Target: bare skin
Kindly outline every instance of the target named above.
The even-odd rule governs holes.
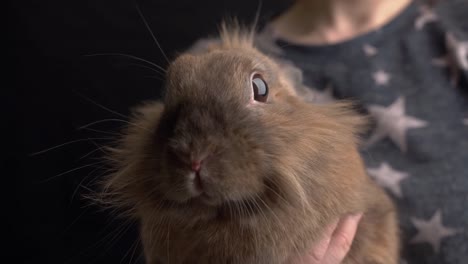
[[[350,215],[343,218],[339,221],[332,223],[328,228],[322,240],[310,251],[305,255],[291,261],[291,263],[298,264],[338,264],[342,262],[350,249],[360,220],[363,214],[358,214],[356,215]]]
[[[289,9],[272,22],[272,27],[276,35],[281,38],[297,44],[312,45],[319,45],[332,44],[342,42],[378,28],[388,22],[402,11],[406,7],[410,4],[412,0],[297,0],[295,4]]]

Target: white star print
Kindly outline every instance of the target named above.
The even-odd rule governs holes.
[[[451,51],[451,55],[455,58],[454,59],[462,70],[468,71],[468,41],[460,41],[455,38],[452,33],[447,33],[446,38],[447,48],[448,46],[449,51]]]
[[[384,162],[378,167],[373,169],[371,167],[367,170],[369,174],[376,182],[379,186],[389,189],[396,196],[400,198],[402,197],[402,193],[400,185],[400,182],[409,176],[409,174],[404,172],[393,169],[388,163]]]
[[[373,144],[387,137],[388,137],[399,147],[401,151],[406,152],[407,148],[406,135],[407,130],[414,128],[420,128],[426,126],[427,122],[405,114],[405,101],[404,97],[400,97],[388,107],[384,107],[377,105],[371,105],[367,107],[371,115],[375,118],[377,127],[376,128],[366,144],[368,146]]]
[[[420,7],[420,15],[415,21],[415,26],[416,30],[420,30],[428,23],[433,22],[438,20],[438,18],[436,14],[427,6],[424,6],[424,5]]]
[[[391,78],[390,74],[383,70],[379,70],[373,73],[373,78],[376,84],[380,86],[381,85],[387,85],[389,82]]]
[[[440,210],[437,210],[430,220],[427,221],[414,218],[411,218],[411,221],[418,230],[418,234],[411,239],[410,243],[423,243],[425,242],[430,244],[436,253],[439,252],[441,240],[445,237],[454,235],[460,231],[458,230],[442,226],[442,218]]]
[[[366,55],[366,56],[371,57],[377,54],[378,52],[377,48],[375,48],[375,47],[368,44],[366,44],[362,46],[363,50]]]

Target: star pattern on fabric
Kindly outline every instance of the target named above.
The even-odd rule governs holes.
[[[400,198],[403,196],[400,185],[400,182],[410,176],[405,172],[396,170],[391,167],[387,162],[382,162],[378,168],[368,168],[367,170],[369,174],[375,181],[379,186],[389,189],[394,195]]]
[[[383,70],[377,70],[377,71],[373,73],[373,78],[376,85],[380,86],[387,85],[389,82],[391,78],[390,74],[387,72]]]
[[[443,225],[442,220],[442,214],[440,210],[437,210],[433,216],[428,220],[423,220],[415,218],[411,218],[411,221],[418,231],[418,232],[410,241],[411,244],[418,243],[429,243],[437,254],[440,249],[440,245],[443,238],[455,235],[459,232],[459,230],[447,227]]]
[[[400,97],[388,107],[376,105],[369,105],[368,108],[370,115],[375,118],[376,123],[376,127],[373,133],[365,145],[369,146],[387,137],[388,137],[398,146],[401,151],[406,152],[407,148],[406,136],[406,132],[410,129],[420,128],[425,127],[428,123],[425,121],[405,114],[405,97]]]
[[[449,33],[447,33],[446,38],[446,43],[448,48],[451,53],[450,54],[453,58],[454,60],[461,69],[461,70],[468,71],[468,41],[463,41],[457,40],[453,34]]]
[[[434,58],[431,61],[432,65],[439,67],[448,67],[450,72],[450,82],[453,86],[457,86],[460,78],[460,69],[463,70],[468,71],[468,41],[459,41],[455,38],[453,34],[447,32],[446,37],[446,43],[448,51],[446,55],[440,57]]]
[[[458,82],[460,76],[459,74],[459,70],[457,65],[453,58],[448,54],[445,55],[440,57],[434,58],[431,60],[431,64],[437,67],[448,67],[450,72],[450,82],[452,86],[456,86]]]
[[[429,7],[425,5],[423,5],[419,8],[420,14],[416,19],[414,25],[416,30],[420,30],[427,24],[438,20],[438,18],[437,14],[433,12],[433,10]]]
[[[359,99],[361,92],[374,92],[370,96],[365,98],[369,114],[375,119],[375,127],[370,136],[365,143],[364,147],[375,146],[371,151],[378,153],[388,150],[387,146],[393,147],[393,151],[372,166],[367,168],[367,172],[370,178],[389,193],[394,198],[408,206],[401,208],[405,229],[407,225],[414,226],[413,237],[404,237],[404,245],[421,243],[425,243],[439,253],[441,258],[445,258],[445,252],[439,252],[446,249],[444,240],[458,232],[459,226],[452,226],[448,223],[443,224],[441,220],[447,221],[453,215],[448,213],[452,206],[443,207],[444,213],[433,207],[436,202],[445,197],[422,197],[414,193],[409,194],[415,189],[410,179],[416,179],[419,173],[426,173],[418,170],[412,170],[411,163],[399,162],[406,157],[400,157],[403,153],[408,152],[408,161],[422,153],[424,158],[426,149],[419,149],[411,152],[413,144],[438,144],[438,142],[421,142],[413,141],[421,132],[425,133],[425,127],[431,129],[429,121],[431,113],[412,112],[412,104],[417,103],[414,99],[400,94],[392,95],[399,91],[387,89],[401,84],[403,89],[407,85],[406,78],[415,81],[409,76],[401,76],[401,68],[395,67],[390,67],[392,61],[374,60],[394,55],[386,51],[384,46],[377,45],[371,42],[358,43],[358,56],[376,67],[367,70],[368,78],[349,85],[359,85],[364,82],[372,87],[362,87],[363,91],[355,89],[360,94],[351,94]],[[431,67],[429,74],[435,74],[434,79],[445,81],[445,88],[458,87],[463,77],[462,70],[467,68],[468,45],[466,40],[455,34],[446,33],[441,35],[437,32],[439,40],[445,41],[445,47],[438,42],[434,44],[438,47],[430,51],[433,57],[425,57],[425,66]],[[295,67],[284,67],[280,62],[280,67],[287,75],[298,95],[307,102],[314,104],[326,104],[334,101],[333,92],[339,92],[341,87],[331,87],[331,83],[340,84],[342,76],[323,76],[316,68],[321,69],[326,67],[311,61],[311,72],[318,74],[320,78],[310,78],[305,83],[301,71],[291,59],[290,64]],[[408,26],[410,27],[409,33],[422,37],[430,36],[434,37],[430,28],[443,19],[442,13],[436,13],[433,7],[435,3],[443,0],[425,0],[424,3],[432,2],[433,4],[421,7],[418,13],[412,13],[413,19]],[[274,59],[288,59],[289,53],[283,50],[277,42],[277,37],[274,31],[264,30],[265,35],[257,37],[255,45],[270,55],[281,55]],[[411,252],[407,252],[400,260],[400,264],[407,264],[411,261],[419,263],[421,258]],[[457,114],[458,129],[468,129],[468,116],[464,112],[461,116]],[[423,210],[430,209],[429,215],[411,215],[410,211],[416,208]],[[424,41],[428,38],[412,38],[408,40],[402,35],[402,41]],[[411,202],[416,199],[421,199],[421,203],[407,205],[406,202]],[[296,61],[301,63],[306,60],[301,53]],[[411,50],[409,55],[420,55],[418,51]],[[437,258],[440,256],[422,256],[423,259]],[[395,160],[391,159],[392,155],[399,158]],[[404,49],[402,56],[408,55]],[[303,67],[307,68],[308,64],[304,62]],[[414,109],[421,109],[418,105]],[[415,216],[422,219],[411,218]],[[355,66],[351,63],[349,67]],[[411,85],[419,83],[408,83]]]
[[[377,48],[373,46],[368,44],[364,44],[362,48],[363,50],[363,51],[367,57],[371,57],[376,55],[378,53],[378,49]]]

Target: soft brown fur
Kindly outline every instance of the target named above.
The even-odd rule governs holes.
[[[319,240],[326,225],[348,213],[365,212],[350,252],[344,263],[381,263],[396,264],[398,260],[398,235],[395,209],[387,196],[367,176],[357,148],[358,135],[366,124],[366,120],[354,112],[350,104],[315,105],[304,102],[277,64],[254,48],[251,34],[245,34],[240,30],[228,30],[224,27],[221,34],[222,42],[205,53],[197,55],[182,54],[169,66],[164,103],[152,102],[140,107],[120,143],[111,156],[116,170],[105,182],[104,199],[113,205],[123,209],[141,223],[141,238],[148,263],[252,263],[266,264],[285,263],[289,258],[302,254]],[[207,156],[202,170],[206,191],[211,197],[209,203],[190,195],[186,189],[189,158]],[[269,102],[250,105],[250,77],[253,71],[260,72],[270,87]]]

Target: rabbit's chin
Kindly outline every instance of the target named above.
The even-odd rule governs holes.
[[[188,213],[197,218],[207,219],[228,220],[247,220],[260,214],[265,210],[264,206],[264,202],[261,197],[263,195],[257,195],[238,200],[220,199],[215,199],[203,194],[184,200],[165,200],[164,203],[168,209],[178,212],[186,217]]]

